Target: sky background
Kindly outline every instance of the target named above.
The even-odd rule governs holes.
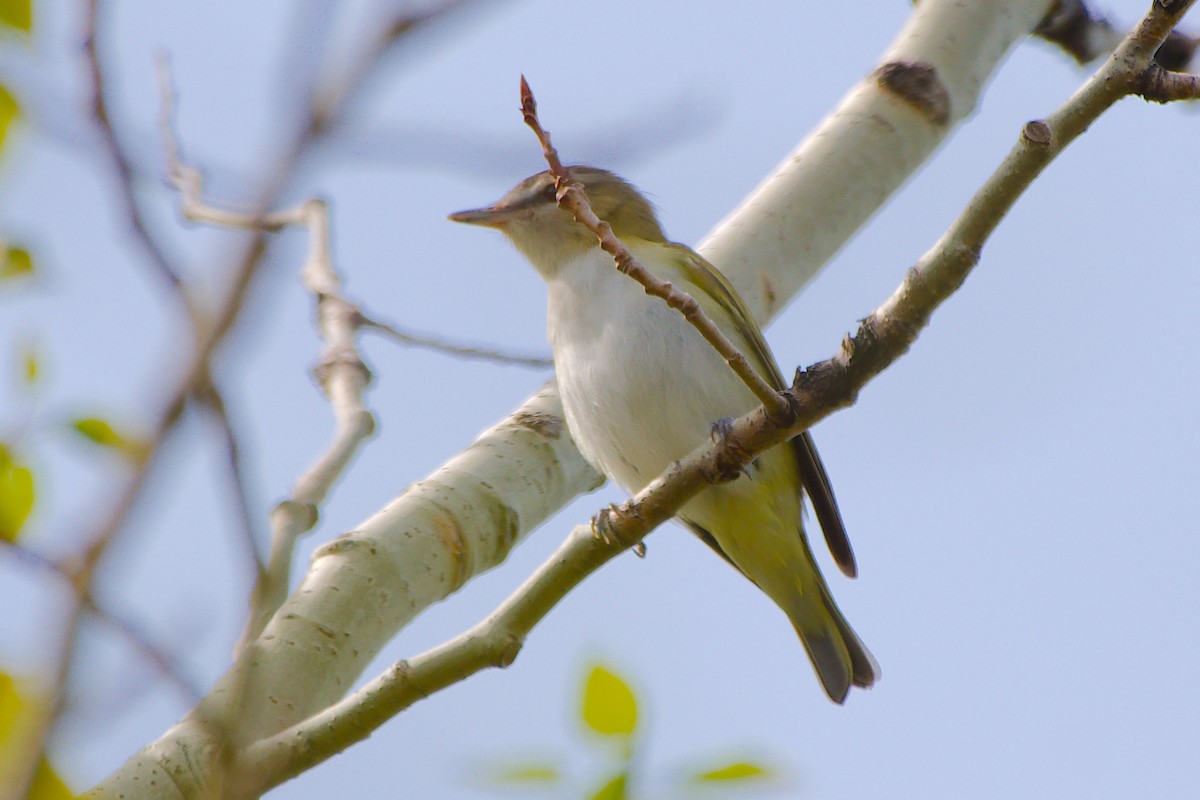
[[[646,560],[624,555],[586,582],[538,627],[512,669],[483,673],[412,708],[361,744],[270,794],[277,798],[490,797],[471,778],[491,762],[554,754],[586,784],[596,773],[573,717],[580,679],[595,659],[627,676],[643,701],[645,787],[661,792],[688,767],[742,754],[771,762],[788,777],[760,796],[961,798],[1194,797],[1200,792],[1198,523],[1195,335],[1197,120],[1195,109],[1127,100],[1107,114],[1030,189],[989,243],[980,266],[907,356],[863,391],[860,402],[814,429],[859,558],[860,579],[848,582],[820,555],[841,608],[882,664],[883,682],[837,708],[824,697],[783,614],[696,540],[672,525],[652,536]],[[750,2],[720,9],[682,2],[485,2],[416,38],[383,68],[332,141],[307,165],[289,196],[331,200],[336,258],[350,296],[382,319],[479,343],[544,353],[544,286],[500,236],[443,221],[448,212],[489,202],[544,163],[517,111],[517,75],[528,75],[563,158],[615,168],[654,197],[671,237],[695,244],[874,66],[912,8],[899,0],[866,4]],[[42,1],[32,42],[0,41],[0,79],[14,88],[32,117],[0,164],[0,231],[31,246],[42,272],[35,285],[0,292],[0,436],[33,419],[28,450],[41,490],[27,545],[49,553],[65,553],[108,507],[124,476],[118,463],[64,431],[64,419],[98,412],[134,429],[146,424],[185,351],[180,321],[129,237],[86,108],[77,4]],[[102,42],[120,135],[143,172],[155,228],[195,281],[218,287],[240,236],[183,225],[162,180],[153,53],[172,56],[185,154],[209,172],[213,200],[245,204],[275,156],[320,29],[329,32],[325,55],[341,64],[393,2],[161,2],[114,4]],[[1025,122],[1051,113],[1087,74],[1048,44],[1019,44],[986,91],[977,112],[766,332],[784,371],[830,356],[842,336],[886,297],[1006,153]],[[144,500],[101,574],[97,595],[182,658],[191,679],[205,688],[227,667],[250,583],[214,429],[190,415],[168,445]],[[380,427],[299,548],[296,565],[438,467],[538,388],[550,372],[461,361],[367,337],[362,346],[377,379],[367,399]],[[307,374],[320,349],[298,278],[304,235],[284,233],[218,370],[243,442],[258,525],[329,438],[332,415]],[[92,785],[172,724],[189,705],[120,641],[97,629],[85,636],[69,711],[54,742],[53,757],[77,789]],[[577,501],[533,534],[506,563],[423,615],[384,650],[367,677],[478,622],[557,546],[568,529],[621,495],[612,486]],[[0,666],[25,675],[45,673],[64,607],[47,575],[0,554]],[[45,389],[34,402],[15,386],[17,343],[33,339],[44,353]],[[1105,0],[1102,9],[1129,25],[1146,3]]]

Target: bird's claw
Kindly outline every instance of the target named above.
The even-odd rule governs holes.
[[[710,436],[713,442],[720,443],[725,441],[732,435],[733,421],[733,417],[724,417],[712,423],[710,427]]]
[[[618,504],[612,503],[598,512],[590,519],[590,525],[593,536],[607,546],[614,546],[617,542],[617,538],[613,529],[615,516],[621,512]]]
[[[736,441],[732,439],[734,420],[730,417],[724,417],[711,424],[710,433],[713,442],[726,449],[734,464],[727,464],[723,463],[718,465],[718,476],[720,480],[731,481],[743,475],[752,479],[755,460],[746,459],[747,454]]]
[[[595,514],[590,521],[590,525],[593,536],[607,546],[619,546],[620,539],[614,528],[618,518],[629,513],[630,509],[620,504],[612,503]],[[644,558],[646,553],[646,547],[643,541],[638,541],[632,548],[634,553],[640,558]]]

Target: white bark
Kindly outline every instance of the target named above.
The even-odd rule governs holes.
[[[1015,2],[921,2],[880,61],[880,65],[899,62],[932,64],[950,102],[945,123],[935,122],[882,86],[874,74],[865,77],[799,146],[699,245],[699,251],[731,279],[760,323],[765,324],[792,298],[937,148],[949,133],[974,111],[984,85],[1013,45],[1036,26],[1051,4],[1045,0]]]

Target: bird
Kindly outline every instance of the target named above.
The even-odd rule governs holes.
[[[547,283],[547,335],[552,347],[556,376],[568,430],[586,460],[631,493],[636,493],[676,461],[704,442],[724,421],[758,407],[759,401],[716,351],[683,316],[616,269],[612,257],[599,248],[597,237],[557,204],[555,176],[546,170],[525,179],[492,205],[451,214],[449,220],[500,230]],[[826,695],[843,704],[852,686],[870,688],[881,675],[877,662],[840,612],[816,563],[803,528],[803,496],[807,493],[837,566],[852,578],[858,569],[827,474],[808,431],[756,457],[740,478],[705,488],[680,508],[676,518],[760,589],[786,614],[803,644]],[[787,386],[760,330],[739,295],[720,271],[689,247],[668,240],[651,202],[629,182],[606,169],[577,164],[566,169],[582,187],[592,208],[647,270],[694,297],[704,311],[774,389]]]

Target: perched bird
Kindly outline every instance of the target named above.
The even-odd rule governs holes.
[[[548,283],[548,331],[569,432],[585,457],[630,492],[637,492],[674,462],[707,440],[716,421],[745,413],[760,403],[704,338],[678,313],[618,271],[593,234],[556,205],[554,178],[544,171],[523,181],[493,205],[450,215],[450,220],[495,228],[503,232]],[[827,695],[841,704],[852,685],[870,687],[879,675],[878,665],[839,611],[813,558],[802,525],[802,495],[807,491],[834,558],[844,573],[855,576],[856,565],[828,479],[808,432],[757,457],[744,477],[704,489],[681,508],[677,518],[767,594],[787,614],[803,643]],[[780,390],[786,385],[756,323],[729,282],[694,250],[667,240],[651,204],[630,184],[610,171],[573,165],[569,173],[583,185],[591,205],[646,269],[691,295],[762,376]]]

